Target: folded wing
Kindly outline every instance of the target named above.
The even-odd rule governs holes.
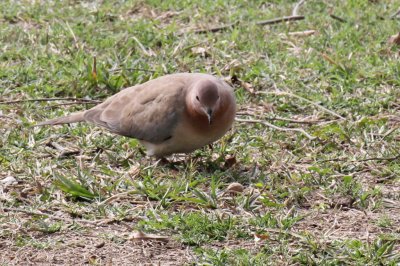
[[[147,141],[153,143],[160,143],[172,137],[173,130],[177,124],[185,108],[185,87],[183,83],[176,80],[168,81],[164,82],[151,82],[125,89],[119,93],[111,97],[103,103],[85,112],[84,117],[85,120],[108,129],[112,132],[121,135]]]

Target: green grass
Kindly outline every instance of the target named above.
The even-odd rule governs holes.
[[[125,234],[135,230],[167,236],[190,251],[194,260],[181,259],[181,264],[230,265],[344,265],[395,265],[400,263],[400,184],[399,131],[400,89],[399,46],[387,43],[389,36],[399,33],[400,19],[389,19],[400,7],[395,0],[364,1],[307,1],[298,9],[304,20],[267,26],[256,25],[257,21],[290,15],[297,1],[138,1],[6,1],[0,3],[0,179],[12,175],[19,183],[0,187],[0,245],[7,243],[6,254],[13,254],[16,247],[56,254],[60,244],[67,252],[71,235],[103,233],[94,237],[125,247],[128,243]],[[298,131],[280,131],[260,124],[237,122],[232,130],[211,148],[206,147],[172,165],[156,165],[144,156],[136,140],[116,136],[87,124],[53,127],[31,128],[36,122],[91,107],[90,103],[72,103],[68,101],[27,101],[11,104],[2,103],[16,100],[75,97],[96,100],[102,100],[124,88],[170,73],[178,72],[205,72],[233,80],[238,106],[238,118],[264,120],[280,127],[301,128],[316,139],[311,140]],[[239,21],[236,27],[214,33],[196,34],[193,30],[227,24]],[[233,194],[226,190],[231,182],[240,182],[244,187],[243,193]],[[1,264],[18,263],[17,258],[0,257]],[[311,36],[290,35],[305,30],[316,30]],[[65,239],[54,246],[58,234],[63,234]],[[328,15],[333,14],[346,20],[342,23]],[[230,167],[228,157],[234,157],[237,163]],[[198,53],[195,48],[204,48],[205,54]],[[177,249],[163,250],[176,255]],[[29,215],[14,209],[31,211]],[[249,83],[254,91],[245,88]],[[39,212],[53,215],[48,218]],[[96,229],[93,224],[103,222]],[[96,73],[93,68],[96,57]]]

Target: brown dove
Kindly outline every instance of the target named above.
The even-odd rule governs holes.
[[[38,126],[63,124],[79,122],[89,122],[107,129],[113,133],[124,136],[138,139],[146,148],[149,156],[163,157],[175,153],[187,153],[218,140],[229,130],[234,120],[236,109],[236,105],[233,90],[227,83],[211,75],[195,73],[179,73],[160,77],[142,84],[127,88],[112,96],[96,106],[88,110],[75,113],[68,116],[54,119],[39,123]]]

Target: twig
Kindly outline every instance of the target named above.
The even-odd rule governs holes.
[[[226,25],[219,26],[206,29],[202,29],[196,30],[193,32],[199,34],[210,32],[216,32],[220,31],[236,26],[239,22],[237,21]]]
[[[336,120],[331,121],[325,120],[298,120],[285,118],[276,116],[277,117],[271,117],[266,119],[280,121],[283,121],[292,123],[303,124],[307,124],[309,125],[322,123],[329,122],[338,121]]]
[[[344,19],[333,14],[330,14],[330,17],[343,23],[347,23],[347,20]]]
[[[77,102],[64,103],[56,104],[45,107],[44,109],[46,109],[46,110],[62,106],[76,105],[83,104],[94,104],[101,103],[101,101],[95,102],[75,101]]]
[[[19,100],[7,101],[1,101],[0,104],[6,104],[4,105],[11,104],[28,102],[32,102],[51,101],[78,101],[92,103],[101,103],[101,101],[94,100],[81,98],[65,97],[67,98],[46,98],[28,99]]]
[[[7,115],[4,115],[0,114],[0,118],[4,118],[10,120],[11,120],[18,124],[21,124],[21,121],[17,119]]]
[[[181,52],[198,46],[204,44],[208,42],[208,40],[203,41],[199,42],[198,42],[188,45],[184,47],[181,47],[181,43],[177,45],[173,52],[172,56],[176,56],[177,54]]]
[[[383,198],[382,201],[383,206],[387,207],[388,208],[393,208],[397,209],[398,207],[400,210],[400,202],[398,201],[393,200],[388,198]]]
[[[315,161],[319,163],[324,162],[343,162],[354,163],[358,162],[377,161],[393,161],[399,159],[400,159],[400,154],[397,155],[393,157],[374,157],[362,159],[356,160],[352,160],[348,161],[344,158],[335,158],[323,160]]]
[[[109,72],[116,72],[125,70],[126,71],[141,71],[146,72],[153,73],[157,72],[154,70],[150,70],[142,68],[117,68],[109,70]]]
[[[287,34],[290,36],[309,36],[314,34],[317,32],[314,30],[306,30],[306,31],[290,32]]]
[[[392,157],[375,157],[363,159],[350,161],[351,162],[358,162],[375,161],[392,161],[396,160],[400,158],[400,153],[399,155]]]
[[[51,141],[51,142],[47,144],[52,147],[61,152],[62,152],[66,149],[64,147],[59,144],[55,142]]]
[[[145,55],[150,56],[155,56],[155,54],[151,49],[147,50],[141,42],[134,36],[130,37],[136,42]]]
[[[281,121],[293,123],[302,124],[315,124],[323,122],[327,122],[323,120],[309,120],[303,119],[305,120],[299,120],[281,117],[279,116],[274,116],[272,117],[259,117],[257,118],[262,119],[274,121]],[[240,111],[236,112],[236,115],[245,115],[252,116],[256,115],[253,112],[249,111]]]
[[[342,162],[346,161],[346,159],[338,158],[333,158],[331,159],[327,159],[315,161],[318,163],[331,162]]]
[[[305,0],[300,0],[295,6],[293,9],[292,14],[292,16],[296,16],[298,15],[298,11],[300,7],[304,4]]]
[[[92,72],[92,76],[97,82],[97,60],[95,55],[93,58],[93,65]]]
[[[298,120],[292,119],[276,116],[272,117],[262,117],[262,119],[264,119],[274,121],[282,121],[291,123],[302,124],[308,124],[308,125],[321,123],[326,122],[330,122],[332,121],[318,120]],[[235,114],[240,115],[252,115],[251,113],[247,112],[238,112]],[[335,121],[337,121],[336,119]]]
[[[335,66],[340,68],[342,71],[346,71],[345,67],[343,66],[339,63],[334,60],[329,56],[326,54],[322,52],[319,52],[320,55],[331,64]]]
[[[383,135],[382,140],[383,140],[389,136],[395,131],[400,128],[398,127],[400,126],[397,126],[393,128],[388,131]]]
[[[312,136],[304,130],[300,128],[289,128],[279,127],[267,122],[262,120],[244,119],[236,118],[236,121],[240,122],[251,123],[257,123],[262,124],[271,128],[281,131],[292,131],[299,132],[306,136],[308,139],[313,140],[317,138],[313,136]]]
[[[63,217],[56,216],[38,211],[31,211],[23,209],[15,208],[2,208],[3,211],[8,212],[19,212],[24,213],[29,215],[33,215],[46,216],[54,220],[58,220],[70,222],[94,224],[95,224],[99,221],[94,221],[78,219],[74,219]]]
[[[279,23],[283,22],[292,21],[302,20],[306,18],[303,16],[285,16],[287,17],[282,17],[268,20],[260,21],[256,22],[256,25],[270,25]],[[208,29],[203,29],[195,30],[194,33],[202,34],[203,33],[212,32],[216,32],[228,29],[229,28],[236,26],[240,22],[235,22],[229,24],[210,28]]]
[[[74,40],[74,44],[76,49],[79,49],[79,46],[78,41],[75,34],[74,33],[68,22],[66,22],[66,25]]]
[[[332,114],[332,115],[341,119],[346,120],[346,118],[316,103],[303,97],[292,93],[281,91],[267,91],[269,92],[264,91],[260,91],[256,93],[259,94],[269,94],[280,95],[284,95],[302,100],[315,106],[316,107],[321,109],[328,113]]]
[[[121,193],[116,194],[110,197],[99,203],[98,204],[99,208],[101,206],[103,206],[107,204],[116,199],[118,199],[129,194],[130,193],[137,192],[136,188],[135,190],[126,191]]]
[[[266,232],[282,234],[287,234],[304,241],[307,239],[305,237],[298,234],[290,231],[286,231],[281,229],[267,228],[263,228],[262,230]]]
[[[63,158],[68,157],[72,155],[80,154],[82,152],[79,150],[74,150],[66,148],[55,142],[50,142],[48,145],[54,148],[60,152],[60,155],[59,153],[58,158]]]
[[[261,21],[260,21],[255,24],[260,25],[270,25],[279,23],[283,22],[292,21],[304,20],[305,18],[305,16],[287,16],[285,17],[277,18],[269,20]]]
[[[128,240],[141,240],[139,241],[148,240],[156,240],[160,241],[167,242],[170,240],[170,237],[166,236],[162,236],[154,234],[146,234],[140,231],[133,233],[129,236]]]
[[[400,16],[400,9],[398,9],[395,13],[390,16],[391,19],[393,19],[397,17],[399,14]]]

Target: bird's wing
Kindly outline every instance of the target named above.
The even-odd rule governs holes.
[[[179,122],[185,107],[185,100],[187,88],[182,80],[168,78],[164,78],[125,89],[110,98],[103,103],[85,112],[84,116],[85,120],[106,128],[112,132],[121,135],[147,141],[153,143],[160,143],[172,137],[173,130]]]

